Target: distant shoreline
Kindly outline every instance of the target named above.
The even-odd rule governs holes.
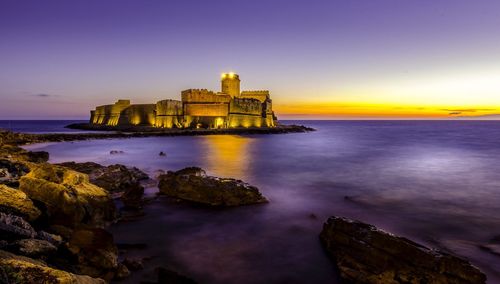
[[[35,134],[22,133],[7,131],[1,135],[4,143],[8,142],[17,145],[22,145],[38,143],[74,141],[101,139],[130,138],[151,137],[195,136],[204,135],[236,135],[259,134],[273,134],[302,133],[314,131],[316,129],[300,125],[281,125],[270,128],[240,128],[218,129],[161,129],[149,127],[119,128],[114,127],[92,126],[86,123],[78,123],[66,126],[67,128],[76,129],[97,131],[101,131],[104,133],[57,133]]]

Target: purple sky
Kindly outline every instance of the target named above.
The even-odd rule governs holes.
[[[0,0],[0,119],[31,118],[87,118],[89,110],[98,104],[110,103],[119,98],[129,98],[138,103],[146,103],[168,98],[179,98],[181,89],[194,88],[219,89],[219,74],[225,71],[235,71],[241,75],[243,89],[270,89],[277,109],[282,106],[304,102],[339,102],[380,100],[383,104],[390,100],[385,93],[373,91],[378,87],[421,77],[425,74],[446,74],[451,70],[499,69],[500,56],[500,1],[426,0],[417,1],[387,0],[300,1],[280,0],[180,1],[76,0],[46,1]],[[418,95],[401,93],[406,99],[418,101]]]

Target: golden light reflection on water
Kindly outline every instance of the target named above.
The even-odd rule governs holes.
[[[246,137],[230,135],[209,135],[201,137],[206,148],[206,169],[218,176],[223,177],[230,177],[244,179],[246,178],[249,172],[251,161],[250,151],[255,139]]]

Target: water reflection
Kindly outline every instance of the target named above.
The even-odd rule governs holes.
[[[223,177],[231,177],[244,179],[250,175],[251,157],[250,152],[256,139],[252,138],[232,135],[210,135],[202,137],[206,155],[205,156],[205,168],[215,175]]]

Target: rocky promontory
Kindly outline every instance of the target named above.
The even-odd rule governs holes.
[[[381,230],[371,225],[349,219],[337,217],[330,217],[324,226],[319,238],[327,251],[333,258],[340,273],[341,278],[348,283],[391,284],[405,283],[412,284],[430,283],[443,284],[462,284],[471,283],[478,284],[485,283],[487,277],[469,262],[458,257],[423,246],[405,238],[396,236]]]
[[[267,199],[261,194],[257,188],[239,180],[228,178],[220,178],[206,175],[205,171],[197,167],[190,167],[175,172],[171,171],[159,176],[159,186],[160,194],[187,201],[212,206],[236,206],[262,203],[266,203]]]

